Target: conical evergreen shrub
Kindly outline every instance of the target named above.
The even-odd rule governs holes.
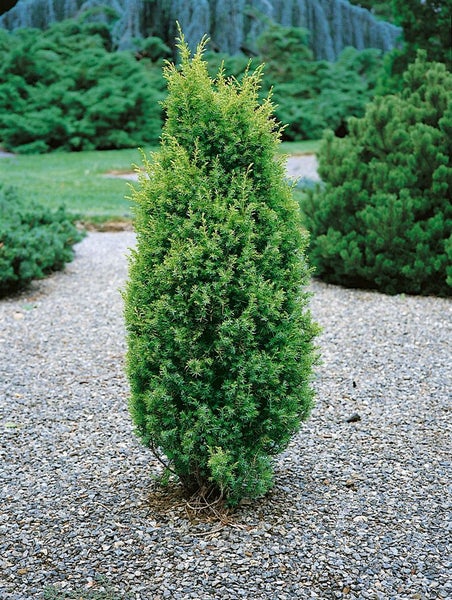
[[[312,340],[318,331],[307,308],[309,294],[304,290],[310,274],[304,254],[307,241],[290,185],[285,181],[283,158],[274,159],[280,131],[272,115],[271,101],[258,102],[261,69],[246,75],[241,82],[225,78],[221,70],[213,81],[209,76],[203,56],[205,42],[201,43],[193,57],[181,36],[179,67],[168,64],[164,70],[169,93],[164,105],[167,117],[159,152],[145,162],[146,172],[134,194],[137,245],[131,256],[129,279],[125,295],[125,310],[128,339],[127,370],[131,388],[130,408],[137,433],[145,444],[158,453],[190,493],[219,493],[233,505],[244,497],[258,497],[270,489],[272,478],[272,457],[284,449],[310,411],[313,395],[309,379],[316,354]]]
[[[347,286],[373,288],[389,294],[397,293],[450,295],[452,288],[452,135],[452,76],[442,63],[429,63],[422,52],[405,73],[403,91],[399,94],[378,98],[368,106],[364,118],[349,120],[349,136],[340,140],[330,133],[326,135],[319,157],[319,171],[325,186],[309,193],[302,204],[306,225],[311,234],[310,258],[318,276],[326,281]]]

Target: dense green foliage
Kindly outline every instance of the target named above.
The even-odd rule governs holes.
[[[18,198],[12,188],[0,186],[0,296],[22,289],[33,279],[41,278],[52,271],[62,269],[65,263],[71,261],[73,257],[72,246],[84,236],[78,231],[62,208],[55,212],[51,212],[38,204],[23,201]]]
[[[372,99],[380,70],[382,60],[380,51],[372,49],[360,51],[350,47],[344,50],[335,63],[314,60],[312,52],[309,48],[309,31],[299,27],[286,27],[272,22],[258,40],[259,58],[251,61],[251,65],[263,62],[265,66],[265,74],[260,97],[265,98],[271,90],[275,104],[275,114],[279,121],[285,124],[282,135],[285,140],[309,139],[317,139],[321,137],[325,129],[331,129],[343,135],[347,130],[347,119],[352,116],[362,116],[366,104]],[[246,71],[250,63],[246,57],[241,55],[232,57],[209,53],[210,74],[215,73],[223,60],[226,73],[240,79]]]
[[[370,11],[377,17],[383,19],[387,21],[392,21],[393,17],[392,0],[349,0],[351,4],[357,5]]]
[[[130,260],[130,275],[125,297],[128,344],[127,369],[131,387],[130,408],[138,435],[153,451],[165,453],[170,469],[175,472],[189,492],[215,489],[234,504],[244,496],[258,497],[271,486],[272,456],[280,452],[310,413],[312,398],[310,376],[315,354],[312,341],[317,330],[306,307],[308,295],[303,289],[310,275],[303,252],[307,241],[300,222],[300,213],[285,178],[283,161],[274,159],[279,137],[269,100],[260,103],[257,95],[262,71],[246,74],[240,83],[219,73],[215,81],[209,77],[201,44],[193,58],[182,39],[180,68],[168,64],[165,70],[169,93],[164,106],[167,114],[160,150],[147,165],[140,187],[134,194],[136,218],[137,246]]]
[[[63,21],[45,31],[26,29],[10,33],[0,29],[0,140],[5,148],[21,152],[46,152],[57,148],[67,150],[107,149],[137,146],[157,141],[161,130],[161,110],[159,102],[163,97],[164,86],[159,69],[148,60],[137,61],[131,53],[112,51],[108,26],[97,23],[86,23],[81,19]]]
[[[412,62],[415,58],[418,48],[426,51],[428,60],[445,63],[450,71],[452,64],[452,35],[451,26],[452,0],[392,0],[395,22],[403,28],[403,37],[405,44],[405,50],[407,62]]]
[[[325,186],[308,194],[302,205],[306,218],[306,224],[312,234],[310,256],[319,276],[327,281],[344,285],[375,288],[388,293],[405,293],[450,295],[452,282],[452,208],[450,203],[452,184],[452,76],[442,63],[429,63],[421,53],[405,74],[403,91],[399,94],[378,98],[367,108],[365,117],[350,121],[350,135],[343,139],[328,135],[320,152],[320,174]]]
[[[308,45],[308,32],[301,28],[280,26],[275,24],[268,27],[259,40],[260,58],[265,64],[264,92],[273,87],[273,99],[277,106],[275,112],[279,120],[288,125],[284,130],[284,138],[290,140],[320,138],[326,128],[345,133],[347,129],[347,121],[350,116],[363,116],[365,106],[373,96],[381,62],[381,53],[376,50],[365,50],[360,52],[352,48],[348,48],[343,51],[336,62],[315,61]]]
[[[157,143],[161,132],[162,116],[161,102],[165,96],[165,84],[161,71],[161,62],[171,54],[170,50],[157,36],[136,41],[137,51],[114,51],[109,25],[91,21],[89,12],[77,18],[57,23],[45,31],[26,29],[10,33],[0,29],[0,143],[7,149],[22,153],[39,153],[57,149],[70,151],[134,147]],[[381,59],[378,51],[370,50],[359,52],[350,48],[344,51],[336,63],[313,60],[305,30],[272,25],[259,42],[260,55],[256,61],[267,63],[262,99],[273,85],[277,119],[289,125],[282,132],[286,140],[320,138],[325,128],[345,130],[348,116],[362,116],[365,104],[373,96],[375,82]],[[246,71],[249,60],[242,55],[232,57],[210,53],[209,59],[215,69],[224,59],[226,73],[241,79]]]
[[[382,69],[377,86],[377,93],[382,95],[400,91],[403,85],[403,74],[408,67],[415,59],[417,51],[421,49],[426,52],[427,58],[431,61],[444,63],[450,72],[452,65],[452,35],[451,24],[452,0],[392,0],[393,19],[396,24],[402,27],[403,31],[400,48],[396,48],[385,56]]]
[[[393,53],[393,57],[397,57],[399,73],[406,69],[407,65],[415,60],[417,50],[424,49],[427,53],[427,60],[446,63],[450,71],[452,64],[452,35],[451,24],[452,0],[348,0],[353,4],[358,5],[369,10],[378,17],[402,27],[403,31],[403,47]]]

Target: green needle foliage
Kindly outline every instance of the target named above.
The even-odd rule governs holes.
[[[312,341],[318,330],[307,309],[308,293],[303,290],[311,274],[304,256],[307,240],[290,186],[285,182],[283,159],[274,159],[280,133],[272,114],[273,105],[268,99],[260,105],[258,95],[262,69],[246,74],[240,83],[219,72],[216,79],[210,79],[203,56],[205,41],[200,44],[193,58],[182,36],[180,41],[181,63],[178,68],[169,63],[164,70],[169,93],[164,105],[167,117],[160,149],[146,165],[140,188],[134,192],[137,246],[130,259],[130,275],[125,296],[125,311],[128,334],[127,370],[131,386],[130,408],[138,435],[156,454],[163,453],[169,466],[190,493],[218,493],[234,504],[244,497],[258,497],[270,489],[272,477],[272,457],[284,449],[310,411],[313,394],[310,381],[316,354]]]
[[[70,151],[126,148],[157,142],[161,131],[161,109],[159,102],[163,97],[164,82],[161,76],[161,70],[148,59],[137,61],[131,52],[112,52],[108,27],[99,23],[85,23],[83,15],[78,19],[70,19],[54,25],[44,32],[34,29],[23,29],[10,33],[0,29],[0,141],[5,148],[20,153],[45,153],[56,149]]]
[[[77,230],[70,217],[62,207],[56,211],[51,211],[37,203],[25,201],[17,196],[14,189],[0,184],[0,297],[17,291],[24,288],[34,279],[40,279],[54,271],[63,269],[65,264],[73,259],[74,254],[72,246],[83,238],[83,233]]]
[[[404,90],[399,94],[376,99],[368,108],[363,118],[350,120],[350,136],[339,140],[330,133],[326,137],[320,155],[320,174],[325,186],[309,193],[301,205],[312,237],[310,257],[320,277],[329,282],[355,287],[374,288],[390,294],[397,293],[450,295],[452,283],[452,206],[450,202],[452,182],[452,76],[442,63],[429,63],[422,52],[404,75]]]
[[[315,61],[308,45],[309,31],[298,27],[285,27],[272,23],[259,38],[258,43],[260,57],[266,66],[266,89],[274,88],[275,113],[278,119],[288,125],[284,129],[283,135],[286,140],[321,138],[326,128],[339,132],[347,132],[347,119],[352,116],[361,117],[364,113],[365,107],[375,94],[374,90],[381,67],[381,53],[374,49],[359,51],[351,47],[344,50],[335,62]]]
[[[452,0],[391,0],[393,19],[396,24],[402,27],[401,46],[394,49],[385,56],[382,70],[378,78],[377,93],[381,95],[400,91],[403,84],[403,73],[411,62],[414,62],[418,50],[422,49],[426,52],[428,60],[432,62],[441,62],[445,64],[448,70],[452,71],[452,35],[451,22]]]

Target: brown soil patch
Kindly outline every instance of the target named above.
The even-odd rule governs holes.
[[[87,231],[110,232],[134,231],[132,220],[124,218],[120,220],[119,218],[103,222],[95,223],[97,222],[89,222],[79,221],[78,224],[81,228]]]

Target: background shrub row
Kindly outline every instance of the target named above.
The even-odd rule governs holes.
[[[47,152],[55,149],[78,150],[125,148],[157,143],[160,135],[163,120],[161,103],[166,94],[161,67],[163,58],[170,56],[171,50],[156,37],[140,41],[137,51],[114,51],[108,25],[86,22],[82,17],[57,23],[45,32],[25,28],[11,33],[0,29],[0,141],[5,148],[23,153]],[[345,128],[347,117],[362,115],[366,104],[373,95],[381,59],[379,51],[347,49],[335,63],[314,60],[308,46],[307,32],[303,29],[272,25],[259,41],[259,56],[251,61],[253,68],[263,61],[267,65],[261,97],[265,96],[271,87],[275,87],[276,117],[287,125],[283,134],[287,140],[319,138],[326,127],[336,130]],[[249,59],[243,55],[232,57],[211,52],[206,56],[213,73],[224,60],[226,72],[241,79],[249,65]]]
[[[24,153],[46,152],[56,149],[69,150],[111,149],[136,146],[155,142],[160,134],[161,124],[161,110],[159,102],[163,97],[164,84],[159,68],[152,68],[150,61],[138,62],[130,52],[111,52],[108,27],[100,24],[88,24],[70,20],[55,25],[47,31],[24,29],[11,34],[0,29],[0,139],[5,148]]]

